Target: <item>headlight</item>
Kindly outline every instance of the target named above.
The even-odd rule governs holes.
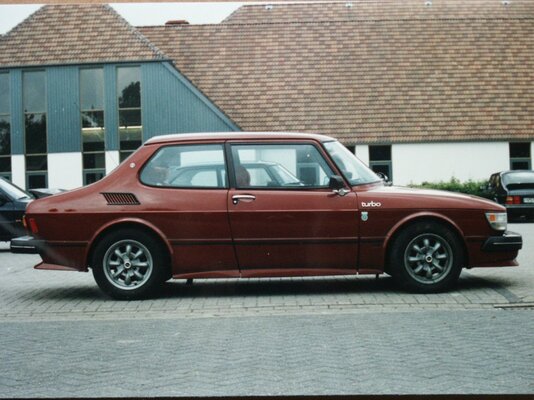
[[[505,231],[507,227],[507,213],[505,212],[486,212],[485,214],[488,221],[491,227],[496,230],[501,231]]]

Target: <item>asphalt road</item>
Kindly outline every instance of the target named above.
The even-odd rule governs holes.
[[[523,233],[525,245],[519,256],[520,267],[463,271],[457,290],[435,295],[414,295],[398,291],[389,278],[353,277],[246,280],[200,280],[189,286],[180,281],[168,283],[158,298],[146,301],[118,302],[102,296],[90,274],[33,270],[31,266],[39,260],[38,256],[16,255],[0,250],[0,265],[3,275],[0,285],[0,397],[172,396],[367,394],[534,393],[534,224],[511,224],[510,229]]]

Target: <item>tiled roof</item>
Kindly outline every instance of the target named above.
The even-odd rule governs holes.
[[[30,65],[42,65],[99,62],[152,60],[162,58],[162,54],[135,29],[131,26],[109,6],[92,4],[63,4],[59,5],[48,5],[41,8],[12,30],[0,38],[0,67]]]
[[[196,26],[138,28],[146,37],[172,58],[178,69],[183,73],[244,130],[259,131],[307,131],[333,135],[348,143],[534,139],[534,21],[531,9],[528,17],[517,18],[491,17],[472,19],[429,18],[425,19],[336,21],[259,24],[227,24]],[[512,7],[534,6],[531,1],[512,0]],[[273,9],[284,7],[290,15],[292,7],[304,6],[275,5]],[[487,1],[487,5],[497,3],[504,8],[499,1]]]
[[[507,5],[502,4],[504,0],[348,0],[347,1],[327,2],[299,3],[289,5],[275,3],[259,5],[246,5],[239,8],[222,22],[225,23],[243,23],[247,24],[262,23],[275,23],[300,22],[374,20],[431,19],[471,19],[504,18],[534,18],[534,6],[531,0],[509,0]]]

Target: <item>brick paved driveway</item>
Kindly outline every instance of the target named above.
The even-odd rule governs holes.
[[[534,393],[534,224],[516,224],[509,227],[524,234],[525,248],[520,255],[521,268],[475,270],[463,272],[457,291],[433,295],[412,295],[396,290],[389,278],[351,277],[253,280],[199,280],[189,287],[181,281],[169,282],[158,299],[124,302],[113,301],[101,294],[89,273],[35,271],[30,267],[40,259],[36,256],[16,255],[0,250],[0,397],[57,396],[112,396],[391,393]]]

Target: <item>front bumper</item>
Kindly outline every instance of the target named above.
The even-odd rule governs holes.
[[[38,254],[43,247],[45,241],[37,239],[31,236],[23,236],[21,237],[13,238],[10,245],[10,249],[12,253],[23,254]]]
[[[490,237],[486,240],[482,246],[482,251],[493,252],[508,252],[517,251],[521,249],[523,243],[521,235],[517,233],[509,231],[507,231],[501,236],[494,236]]]

